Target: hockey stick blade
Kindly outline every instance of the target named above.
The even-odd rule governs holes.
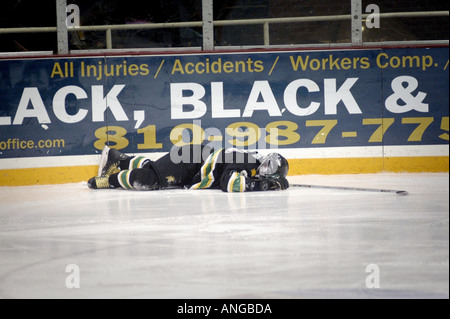
[[[395,190],[381,189],[367,188],[351,187],[335,186],[313,185],[298,184],[294,184],[290,186],[293,187],[301,188],[299,187],[306,188],[328,189],[335,190],[343,190],[356,191],[377,192],[390,193],[394,193],[401,196],[405,196],[408,195],[408,192],[404,190]]]

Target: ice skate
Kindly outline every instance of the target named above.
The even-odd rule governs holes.
[[[115,149],[112,149],[107,146],[105,146],[102,152],[98,173],[98,176],[107,177],[111,175],[120,171],[119,165],[121,160],[125,160],[129,158],[128,156]]]
[[[100,177],[94,177],[90,179],[87,183],[89,188],[92,189],[107,189],[111,188],[111,186],[109,182],[109,177],[105,177],[104,176]]]

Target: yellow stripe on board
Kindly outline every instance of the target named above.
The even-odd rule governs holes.
[[[289,160],[290,169],[288,175],[309,175],[313,174],[324,175],[355,174],[368,174],[385,172],[398,173],[417,173],[428,172],[432,173],[443,172],[449,172],[449,156],[445,157],[405,157],[375,158],[338,158],[316,159],[297,159]]]
[[[398,173],[405,172],[415,173],[428,172],[432,173],[445,172],[449,172],[449,157],[423,157],[403,158],[389,157],[385,159],[385,171]]]
[[[325,175],[354,174],[366,174],[386,172],[398,173],[449,172],[449,156],[437,157],[400,157],[378,158],[338,158],[316,159],[293,159],[289,160],[290,170],[288,175],[308,175],[312,174]],[[72,167],[33,168],[23,169],[14,169],[0,170],[0,186],[18,186],[39,185],[62,184],[84,182],[97,175],[98,166],[76,166]]]
[[[39,168],[16,169],[4,170],[0,170],[0,186],[18,186],[41,185],[77,183],[87,181],[92,177],[97,176],[98,172],[98,166],[85,166],[63,167]]]

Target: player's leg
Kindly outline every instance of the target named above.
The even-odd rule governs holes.
[[[95,177],[88,181],[88,187],[94,189],[120,188],[129,189],[147,190],[162,189],[171,186],[183,186],[192,184],[202,165],[201,156],[205,151],[204,147],[199,145],[195,146],[188,145],[177,149],[154,162],[147,158],[143,157],[131,157],[112,149],[108,150],[102,157],[107,159],[102,161],[105,163],[101,169],[101,176]]]
[[[159,180],[157,175],[154,170],[150,169],[138,168],[139,169],[124,170],[116,174],[114,174],[109,177],[109,184],[114,188],[122,188],[128,190],[148,191],[160,189]]]
[[[104,150],[103,150],[99,167],[98,176],[109,176],[122,170],[129,169],[144,168],[151,160],[147,158],[140,156],[130,156],[123,153],[115,149],[110,149],[109,147],[105,146]]]
[[[100,189],[117,188],[122,187],[128,189],[128,184],[119,184],[117,178],[125,178],[122,176],[127,176],[126,180],[130,181],[130,171],[137,169],[147,168],[146,169],[151,171],[151,163],[154,163],[150,159],[140,156],[129,156],[117,150],[106,147],[103,149],[97,177],[91,178],[88,182],[88,187],[92,189]],[[144,185],[141,187],[137,186],[140,188],[149,189],[153,187],[154,183],[150,177],[146,185],[142,180],[148,175],[155,172],[148,173],[150,172],[143,172],[133,172],[131,180],[132,186],[135,180],[137,185]],[[128,172],[119,175],[118,174],[126,171]]]
[[[138,169],[125,170],[115,173],[110,176],[103,176],[91,178],[88,182],[88,187],[92,189],[111,189],[120,188],[128,190],[137,190],[142,191],[155,190],[160,188],[159,179],[157,175],[153,169],[138,168]]]

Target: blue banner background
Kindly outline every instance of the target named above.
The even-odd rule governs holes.
[[[211,133],[222,146],[237,146],[229,142],[236,135],[245,135],[237,139],[250,148],[267,146],[270,127],[278,127],[282,148],[338,147],[393,145],[425,145],[448,144],[449,86],[448,62],[449,52],[448,47],[434,48],[410,48],[324,51],[304,51],[136,56],[58,58],[15,60],[0,60],[0,158],[98,154],[105,142],[128,153],[136,153],[169,151],[176,139],[174,128],[181,125],[195,130],[185,130],[186,143],[192,139],[192,134],[205,143]],[[226,131],[227,127],[249,127],[265,128],[259,141],[248,141],[245,131]],[[286,106],[286,88],[299,79],[311,85],[298,87],[287,98],[298,107]],[[197,94],[197,106],[185,104],[177,109],[174,97],[177,88],[182,100],[187,102],[190,96]],[[313,103],[320,103],[318,109],[307,115],[295,115],[291,111],[305,111]],[[394,112],[385,104],[389,97],[399,112]],[[200,138],[198,126],[207,133]],[[402,87],[393,88],[393,81],[399,82]],[[423,104],[428,104],[427,111],[423,111]],[[212,112],[213,103],[218,110]],[[221,114],[233,114],[224,118]],[[190,113],[198,108],[199,113]]]

